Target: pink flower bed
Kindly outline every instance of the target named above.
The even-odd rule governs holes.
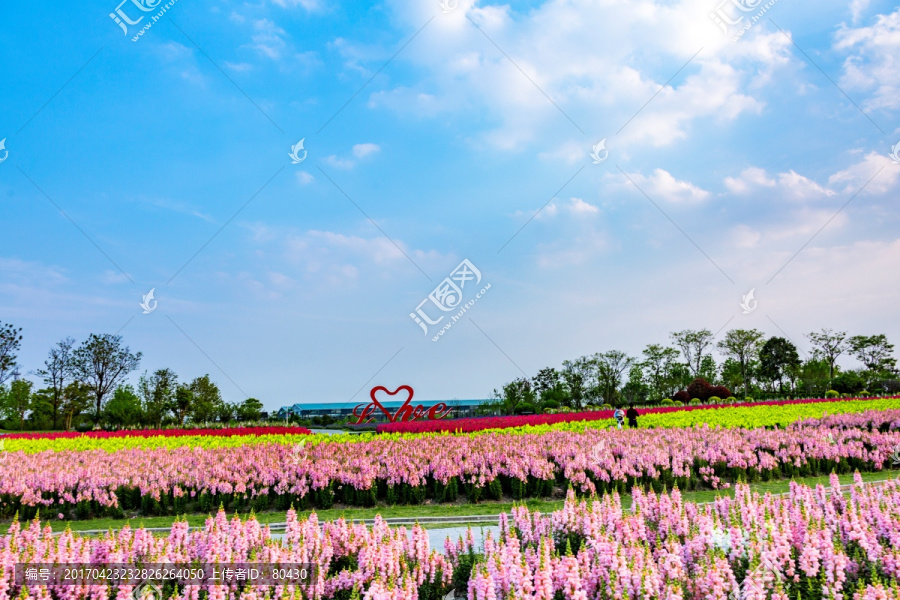
[[[286,509],[289,505],[328,507],[334,502],[371,507],[380,499],[392,504],[452,501],[465,494],[471,502],[504,494],[515,498],[549,495],[556,486],[569,486],[586,493],[628,489],[634,484],[689,488],[719,488],[742,479],[787,477],[889,468],[900,441],[900,432],[809,425],[792,429],[691,428],[563,431],[522,434],[490,432],[475,436],[423,436],[409,439],[380,436],[353,442],[327,440],[294,448],[286,444],[262,443],[230,448],[133,448],[111,452],[105,450],[22,452],[7,452],[0,464],[0,515],[11,516],[17,510],[42,508],[83,517],[118,510],[141,510],[143,514],[205,512],[224,502],[243,507]],[[900,418],[900,411],[870,411],[874,418],[892,421]]]
[[[379,424],[376,429],[380,433],[405,433],[450,432],[468,433],[491,429],[498,429],[553,424],[567,422],[605,420],[613,418],[614,410],[601,410],[570,413],[468,418],[445,420],[403,422]],[[640,414],[656,414],[686,411],[716,409],[726,409],[739,406],[743,407],[756,406],[777,406],[799,404],[842,402],[853,400],[869,400],[872,398],[830,398],[828,399],[804,399],[771,401],[747,403],[670,407],[659,407],[639,409]]]
[[[884,486],[863,486],[858,476],[848,498],[843,496],[836,477],[832,477],[830,489],[792,484],[789,495],[782,497],[753,495],[747,486],[739,486],[734,499],[724,497],[704,506],[682,502],[679,492],[666,495],[634,493],[633,512],[624,513],[617,497],[607,497],[603,502],[577,503],[570,497],[563,510],[546,516],[517,507],[511,520],[502,520],[499,540],[486,539],[484,556],[473,569],[468,587],[468,600],[554,599],[703,600],[753,599],[758,600],[818,600],[823,599],[900,600],[900,484],[895,480]],[[449,545],[454,561],[467,554],[465,544]]]
[[[238,563],[274,565],[309,563],[316,567],[309,585],[250,585],[240,582],[163,586],[163,597],[181,600],[438,600],[454,590],[469,600],[730,600],[900,600],[900,482],[894,480],[882,485],[863,485],[858,475],[847,497],[834,476],[829,487],[792,485],[787,496],[754,495],[746,485],[739,485],[734,498],[724,497],[706,505],[684,502],[678,490],[668,494],[634,492],[631,510],[625,511],[617,494],[590,502],[577,502],[571,493],[562,510],[546,515],[520,507],[501,517],[500,534],[486,536],[482,556],[470,532],[465,539],[444,541],[444,555],[429,547],[428,535],[421,526],[391,529],[378,517],[372,527],[340,521],[320,523],[315,513],[302,520],[290,509],[282,539],[277,539],[254,518],[229,520],[222,510],[196,531],[181,520],[163,535],[127,527],[92,538],[67,531],[58,536],[36,519],[23,529],[16,521],[0,539],[0,598],[30,600],[126,600],[132,597],[132,586],[111,584],[50,585],[34,582],[18,585],[12,571],[33,564],[106,566],[112,564],[224,565]]]
[[[92,438],[147,437],[216,436],[224,437],[250,435],[292,435],[311,434],[309,430],[303,427],[269,426],[267,427],[241,427],[198,429],[175,429],[141,430],[97,431],[82,432],[19,433],[2,435],[0,439],[51,439],[87,437]]]

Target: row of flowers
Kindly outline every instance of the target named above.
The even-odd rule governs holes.
[[[8,451],[0,464],[0,516],[10,516],[19,509],[30,515],[40,506],[76,518],[135,511],[145,514],[205,512],[225,502],[226,508],[285,509],[291,505],[329,507],[334,503],[372,507],[382,500],[388,504],[454,501],[462,494],[472,503],[484,498],[548,496],[568,487],[585,494],[628,489],[635,484],[664,488],[720,488],[740,479],[751,480],[889,468],[896,459],[900,441],[900,430],[827,427],[812,421],[805,426],[787,429],[695,428],[608,430],[585,428],[579,431],[552,430],[512,435],[496,431],[474,435],[424,434],[416,437],[378,436],[352,444],[321,438],[292,446],[278,443],[251,444],[238,447],[132,448],[111,453],[101,450],[28,453]],[[890,424],[900,422],[900,411],[872,411],[866,418]]]
[[[795,599],[900,600],[900,484],[895,480],[881,486],[864,486],[858,476],[847,497],[833,476],[830,488],[792,485],[788,496],[759,496],[740,484],[734,498],[724,497],[704,506],[683,501],[677,489],[670,494],[634,493],[632,510],[626,512],[615,494],[593,502],[577,502],[571,493],[563,509],[546,516],[520,507],[502,518],[499,537],[486,536],[482,553],[475,548],[472,535],[444,543],[445,554],[430,548],[426,532],[420,527],[391,529],[378,517],[372,527],[340,521],[319,523],[315,513],[303,521],[290,509],[284,539],[278,540],[254,518],[229,520],[221,509],[201,530],[190,531],[185,522],[176,522],[168,534],[157,536],[145,530],[126,528],[97,537],[81,537],[68,530],[58,537],[36,520],[23,529],[16,522],[0,540],[0,598],[25,600],[129,598],[131,586],[19,584],[12,576],[14,567],[38,563],[62,565],[84,563],[101,567],[112,563],[221,565],[239,563],[270,565],[315,564],[309,585],[252,586],[240,581],[194,585],[165,584],[163,598],[233,600],[305,599],[436,600],[454,590],[472,600],[587,600],[660,600]]]
[[[644,427],[682,427],[705,423],[733,427],[759,427],[777,425],[783,426],[795,420],[822,416],[827,413],[858,412],[869,410],[900,408],[900,397],[874,399],[810,399],[762,402],[747,404],[731,404],[679,407],[658,407],[640,410],[639,426]],[[612,410],[571,413],[471,418],[451,420],[420,421],[380,424],[376,430],[380,433],[415,433],[438,432],[468,433],[488,430],[572,423],[603,427],[614,425]]]
[[[149,429],[129,429],[114,431],[63,432],[25,433],[5,434],[2,439],[6,440],[19,439],[33,440],[38,439],[102,439],[199,436],[254,436],[280,434],[311,434],[307,428],[294,426],[254,426],[250,427],[181,428]]]
[[[20,437],[27,434],[0,435],[0,450],[8,452],[20,451],[30,453],[49,451],[73,451],[104,450],[108,452],[139,448],[143,449],[188,447],[211,448],[235,447],[260,443],[296,443],[312,435],[309,430],[301,427],[280,427],[276,426],[220,429],[158,430],[140,430],[112,432],[99,432],[52,437]]]
[[[747,486],[739,486],[734,498],[721,498],[709,505],[683,503],[677,490],[669,495],[634,493],[632,514],[625,514],[615,496],[590,504],[568,501],[562,511],[547,515],[534,514],[523,508],[516,509],[510,522],[502,522],[499,539],[485,541],[484,556],[476,561],[468,586],[468,600],[511,600],[516,598],[565,599],[717,600],[736,599],[812,600],[816,599],[891,600],[900,599],[900,485],[896,479],[883,487],[863,486],[858,474],[848,497],[843,496],[836,476],[832,476],[830,490],[822,486],[813,489],[792,483],[788,497],[752,494]],[[461,543],[454,548],[455,561],[467,551]]]

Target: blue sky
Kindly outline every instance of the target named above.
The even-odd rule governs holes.
[[[445,2],[391,1],[375,4],[304,0],[247,3],[178,1],[135,42],[131,38],[165,3],[128,1],[119,8],[134,21],[126,36],[111,18],[117,2],[93,1],[50,8],[6,4],[0,11],[0,136],[9,154],[0,165],[0,320],[22,326],[24,370],[37,369],[50,346],[61,337],[120,332],[129,346],[145,353],[141,370],[171,366],[184,380],[208,372],[232,402],[254,395],[270,408],[303,401],[362,402],[369,386],[411,384],[420,399],[483,398],[504,382],[579,355],[616,348],[634,354],[677,329],[751,327],[791,338],[805,351],[804,333],[823,327],[900,337],[895,305],[900,289],[897,197],[900,168],[889,156],[900,138],[900,10],[890,2],[804,3],[779,0],[736,42],[722,33],[708,15],[720,7],[715,2]],[[435,343],[408,315],[466,258],[492,287]],[[759,309],[743,315],[739,302],[754,287]],[[147,315],[138,304],[152,287],[159,305]],[[288,152],[302,137],[307,158],[293,165]],[[603,138],[609,157],[595,165],[589,152]],[[743,15],[731,2],[721,10]]]

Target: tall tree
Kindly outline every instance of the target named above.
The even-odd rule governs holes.
[[[24,423],[25,413],[31,409],[32,405],[32,382],[24,379],[14,379],[11,384],[9,390],[6,394],[6,407],[8,415],[18,417],[20,431],[24,429]]]
[[[750,361],[755,359],[759,350],[760,342],[764,334],[756,329],[745,330],[741,329],[735,329],[727,332],[725,336],[717,345],[721,352],[728,357],[734,359],[740,364],[741,370],[741,376],[744,388],[744,396],[748,395],[748,389],[747,366]]]
[[[502,390],[494,390],[494,397],[500,401],[503,409],[507,414],[515,414],[516,410],[520,405],[528,403],[533,404],[535,397],[531,382],[526,378],[518,378],[503,385]]]
[[[64,389],[73,372],[72,357],[72,351],[75,341],[68,337],[58,342],[56,346],[51,348],[47,358],[44,362],[44,368],[37,371],[37,375],[41,377],[50,390],[50,402],[52,406],[52,428],[57,429],[57,419]]]
[[[262,402],[255,398],[250,397],[245,399],[240,405],[238,405],[236,410],[239,421],[258,421],[261,417],[263,406]]]
[[[143,416],[140,399],[130,384],[117,387],[109,401],[106,404],[103,412],[105,421],[111,425],[122,427],[130,427],[138,425],[143,420]]]
[[[209,422],[215,420],[219,414],[221,407],[223,401],[219,389],[215,383],[211,381],[208,374],[203,376],[195,378],[189,385],[190,389],[193,394],[193,398],[191,412],[191,420],[196,423],[205,422]]]
[[[179,425],[183,424],[186,417],[193,409],[195,397],[194,392],[189,385],[178,385],[175,392],[172,408],[175,418]]]
[[[886,372],[894,372],[896,368],[896,360],[893,355],[894,345],[888,342],[886,335],[880,334],[871,336],[856,335],[848,338],[848,346],[851,354],[864,365],[870,371],[875,373]]]
[[[678,350],[658,344],[650,344],[641,352],[645,357],[641,364],[645,371],[650,383],[650,393],[653,400],[661,400],[674,392],[674,383],[672,373],[672,368],[679,358]]]
[[[699,377],[703,357],[706,350],[712,343],[714,338],[712,332],[707,329],[697,330],[685,330],[671,333],[670,335],[674,343],[681,351],[694,377]]]
[[[18,364],[18,353],[22,339],[21,332],[21,328],[16,328],[10,324],[0,323],[0,385],[6,382],[16,372]]]
[[[778,385],[779,392],[783,394],[784,378],[794,378],[800,364],[800,360],[796,346],[785,338],[772,336],[762,346],[759,352],[760,374],[765,379]]]
[[[132,353],[127,346],[123,346],[121,336],[108,334],[92,334],[72,354],[73,371],[77,379],[89,385],[95,402],[95,417],[99,420],[104,398],[132,371],[138,367],[142,356],[142,352]]]
[[[74,381],[66,386],[63,391],[61,408],[64,418],[64,427],[66,431],[70,430],[75,418],[90,407],[91,388],[85,384],[78,381]]]
[[[608,403],[614,403],[620,386],[624,372],[632,366],[634,359],[628,356],[624,351],[612,350],[607,352],[595,354],[593,357],[599,367],[598,372],[598,382],[603,394],[604,401]]]
[[[823,358],[829,364],[829,383],[834,377],[835,367],[837,359],[845,352],[849,349],[846,332],[835,332],[830,329],[822,329],[822,332],[811,332],[806,336],[813,345],[813,356]]]
[[[159,427],[172,409],[178,409],[175,399],[176,390],[178,387],[177,376],[171,369],[163,368],[156,371],[151,375],[144,373],[141,377],[138,385],[143,404],[143,413],[147,424]],[[183,422],[186,411],[180,415],[180,422]]]
[[[563,366],[562,377],[566,385],[568,392],[568,397],[571,408],[577,409],[581,409],[586,398],[589,397],[589,387],[593,384],[589,366],[586,359],[583,357],[574,361],[567,360],[563,362]]]

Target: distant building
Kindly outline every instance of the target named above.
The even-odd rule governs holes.
[[[332,403],[300,403],[279,409],[275,415],[278,419],[285,420],[291,413],[303,419],[314,417],[330,416],[336,419],[343,418],[350,420],[354,408],[362,402],[355,402],[350,404]],[[466,400],[422,401],[415,401],[414,406],[421,404],[426,410],[436,404],[443,402],[451,411],[447,418],[458,418],[475,416],[475,408],[491,400],[485,399],[464,399]],[[393,413],[405,403],[399,400],[397,401],[384,401],[380,402],[387,410]],[[386,420],[383,413],[377,411],[372,416],[378,421]]]

